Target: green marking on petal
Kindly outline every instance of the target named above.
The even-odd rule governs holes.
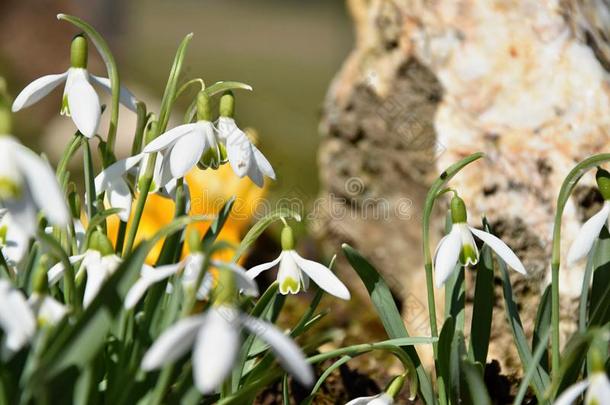
[[[17,199],[21,196],[22,192],[21,185],[10,178],[5,177],[0,179],[0,200]]]
[[[0,228],[0,244],[5,245],[6,245],[6,241],[8,229],[8,227],[9,226],[5,225],[1,227]]]
[[[70,114],[70,111],[67,98],[67,94],[64,94],[62,98],[61,108],[60,113],[60,115],[68,116],[69,118]]]
[[[285,277],[282,281],[279,288],[281,294],[285,294],[284,295],[289,293],[294,294],[298,293],[300,290],[300,282],[291,277]]]
[[[478,262],[478,253],[475,247],[469,244],[462,245],[462,248],[460,254],[460,263],[465,266],[469,264],[473,265]]]

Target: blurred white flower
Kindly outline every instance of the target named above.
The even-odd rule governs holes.
[[[8,135],[0,135],[0,203],[8,212],[11,222],[18,225],[18,230],[29,237],[35,235],[38,225],[38,213],[42,212],[51,224],[62,227],[66,226],[70,218],[65,198],[59,186],[54,173],[49,164],[33,152]]]
[[[27,302],[25,297],[21,291],[15,288],[6,280],[0,278],[0,326],[4,332],[3,351],[3,355],[6,356],[18,351],[32,340],[36,330],[36,321],[31,309]]]
[[[473,235],[480,239],[485,243],[504,261],[511,267],[518,272],[522,274],[527,274],[523,265],[519,259],[515,254],[505,243],[495,236],[491,234],[469,226],[466,221],[467,217],[465,206],[463,200],[457,196],[454,196],[451,202],[452,227],[450,233],[441,239],[436,249],[434,266],[435,270],[436,287],[440,288],[452,274],[458,261],[463,266],[478,264],[479,256],[479,252],[474,239]]]
[[[303,385],[310,386],[313,381],[313,372],[311,367],[306,361],[302,352],[294,342],[272,324],[244,314],[232,306],[225,305],[213,307],[203,314],[182,319],[165,331],[157,340],[144,356],[141,367],[145,370],[153,370],[180,358],[192,347],[193,373],[195,384],[199,391],[206,394],[216,391],[232,369],[240,348],[240,335],[242,327],[254,334],[269,345],[283,367]]]
[[[24,88],[14,101],[11,111],[16,112],[37,102],[47,95],[61,83],[65,82],[61,111],[62,115],[71,115],[73,122],[81,133],[89,139],[96,134],[99,124],[101,113],[101,108],[99,98],[92,86],[92,82],[111,92],[110,80],[90,74],[86,69],[87,61],[87,40],[82,36],[76,36],[72,43],[72,58],[71,67],[64,73],[43,76],[35,80]],[[120,102],[132,111],[136,111],[136,99],[128,90],[122,87],[120,91]]]
[[[609,222],[610,212],[610,201],[606,200],[599,211],[583,224],[573,241],[568,253],[567,259],[568,265],[573,265],[573,264],[587,255],[591,249],[595,241],[599,236],[603,226]]]
[[[105,281],[111,276],[121,263],[121,259],[115,254],[107,254],[103,255],[97,250],[89,249],[83,254],[68,257],[72,265],[82,260],[79,273],[84,269],[86,271],[87,277],[83,300],[83,305],[86,307],[91,303],[102,287]],[[50,286],[58,282],[64,274],[65,268],[63,262],[59,262],[51,267],[48,272],[48,280]],[[81,274],[77,274],[76,276],[77,280]]]
[[[373,396],[355,398],[355,399],[351,400],[344,405],[390,405],[394,404],[394,400],[391,396],[384,392],[380,394]]]
[[[53,325],[60,321],[67,313],[68,311],[67,307],[47,294],[35,292],[28,298],[28,303],[35,316],[37,322],[39,326]]]
[[[203,266],[204,256],[200,253],[194,253],[187,256],[184,260],[177,264],[161,266],[157,268],[145,265],[142,269],[140,277],[127,293],[124,304],[126,309],[133,308],[139,301],[150,287],[154,284],[170,277],[175,274],[182,272],[181,282],[183,287],[186,291],[193,290]],[[227,263],[214,260],[210,260],[210,266],[230,271],[234,274],[237,286],[245,295],[252,296],[258,296],[258,286],[246,274],[245,270],[236,263]],[[214,286],[215,280],[213,273],[209,271],[205,274],[197,293],[197,299],[202,300],[207,299],[211,290]]]
[[[582,393],[587,389],[584,402],[585,405],[605,405],[610,403],[610,382],[604,371],[600,371],[596,372],[593,372],[588,379],[579,382],[569,387],[558,397],[554,403],[556,405],[569,405],[575,402]]]

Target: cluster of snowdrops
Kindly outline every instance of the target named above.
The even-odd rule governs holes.
[[[391,352],[401,363],[405,372],[388,378],[386,388],[374,396],[351,399],[350,404],[392,404],[406,386],[410,395],[430,404],[490,403],[494,392],[488,392],[483,379],[490,333],[495,273],[502,281],[507,316],[524,369],[515,404],[533,395],[541,403],[571,403],[584,394],[588,404],[610,402],[610,383],[607,378],[610,294],[604,264],[610,261],[610,245],[601,235],[610,213],[609,202],[584,225],[567,255],[573,263],[588,256],[578,331],[560,352],[558,278],[561,213],[575,184],[584,173],[610,159],[609,155],[597,155],[579,164],[569,175],[559,195],[553,250],[553,281],[543,295],[532,342],[527,341],[512,294],[507,267],[527,277],[527,271],[515,253],[493,233],[484,219],[481,230],[469,225],[465,203],[447,184],[456,173],[483,156],[475,153],[447,169],[430,188],[425,208],[423,232],[431,336],[409,336],[383,277],[355,250],[344,244],[344,253],[370,294],[372,302],[389,339],[323,351],[320,347],[325,341],[296,343],[325,316],[317,308],[324,293],[348,301],[350,292],[328,266],[299,256],[290,222],[300,220],[299,213],[280,208],[258,220],[235,247],[218,238],[233,206],[232,198],[213,216],[190,215],[189,188],[183,177],[192,169],[213,170],[227,164],[239,178],[247,177],[260,188],[267,177],[275,180],[274,168],[235,120],[235,92],[252,90],[247,84],[227,81],[207,86],[201,78],[182,80],[182,66],[191,34],[178,47],[158,113],[148,112],[145,104],[121,85],[116,63],[104,39],[90,25],[74,16],[58,15],[81,31],[70,43],[70,67],[63,73],[43,76],[28,84],[11,103],[6,94],[0,95],[0,220],[0,328],[2,333],[0,403],[147,403],[249,403],[268,385],[280,382],[285,403],[290,403],[291,385],[289,377],[310,391],[301,403],[314,403],[324,380],[337,368],[355,357],[374,352]],[[46,160],[11,137],[10,116],[43,99],[63,83],[60,113],[70,117],[76,129],[55,171]],[[174,220],[149,238],[135,243],[146,200],[152,192],[175,201]],[[246,269],[238,263],[259,236],[273,223],[281,225],[281,252],[275,260]],[[308,309],[293,327],[284,331],[274,326],[287,296],[309,290],[311,280],[316,286]],[[432,258],[429,245],[429,220],[435,200],[452,192],[446,234]],[[119,125],[119,103],[138,116],[130,156],[118,160],[114,151]],[[476,270],[472,323],[465,335],[464,298],[466,268]],[[108,78],[95,76],[87,70],[90,42],[94,45],[106,65]],[[168,128],[175,100],[190,94],[191,100],[182,125]],[[67,168],[78,150],[83,151],[83,186],[77,188]],[[415,345],[432,345],[435,356],[433,379],[418,355]],[[260,294],[256,276],[277,266],[277,281]],[[445,288],[447,299],[439,334],[434,288]],[[599,167],[597,177],[601,195],[610,201],[610,174]],[[204,235],[186,231],[187,225],[201,221],[211,222]],[[162,248],[154,266],[145,263],[149,251],[162,240]],[[111,238],[105,221],[115,215],[120,219],[119,231]],[[96,139],[101,169],[96,171],[90,143]],[[109,106],[101,105],[96,87],[111,93]],[[102,119],[109,119],[109,131],[104,137],[97,132]],[[217,253],[232,248],[233,260],[220,260]],[[323,371],[314,365],[334,361]],[[283,368],[270,367],[277,360]],[[483,242],[481,250],[473,237]]]

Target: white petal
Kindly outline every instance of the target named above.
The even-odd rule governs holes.
[[[581,381],[573,385],[568,388],[555,400],[554,405],[569,405],[575,402],[581,393],[586,389],[589,384],[589,380],[584,380],[586,381]]]
[[[78,130],[86,137],[91,138],[96,134],[100,122],[101,110],[99,97],[87,79],[87,72],[83,69],[76,69],[72,68],[69,75],[75,75],[67,91],[67,98],[71,116]]]
[[[250,331],[268,344],[282,366],[299,381],[302,385],[311,386],[314,380],[313,370],[310,364],[306,361],[305,357],[300,349],[293,340],[283,333],[272,324],[249,316],[243,315],[242,321],[245,328]]]
[[[197,123],[191,124],[184,124],[167,131],[156,138],[144,147],[143,152],[146,153],[151,153],[160,151],[170,146],[183,136],[191,132],[195,128],[196,128]]]
[[[251,181],[259,187],[262,188],[264,185],[264,177],[262,172],[257,165],[255,161],[251,161],[247,172],[247,176],[251,179]],[[252,158],[253,160],[253,154],[252,156],[251,160]]]
[[[610,202],[604,202],[602,209],[583,224],[573,241],[567,257],[568,264],[571,265],[587,255],[591,249],[594,243],[598,238],[600,233],[610,214]]]
[[[173,177],[177,178],[182,177],[196,165],[204,151],[205,143],[205,139],[200,131],[192,131],[179,138],[175,143],[171,150],[169,157],[170,169]]]
[[[477,237],[487,244],[496,254],[511,267],[518,272],[522,274],[527,274],[527,273],[522,263],[516,255],[504,242],[494,235],[471,227],[469,227],[470,231]]]
[[[35,314],[39,323],[44,324],[55,324],[61,320],[66,315],[68,311],[67,307],[48,295],[44,294],[33,293],[28,300],[28,303]]]
[[[279,292],[284,295],[289,294],[297,294],[301,289],[302,273],[294,257],[292,256],[290,251],[287,250],[280,261],[279,268],[277,275],[277,279],[279,286]]]
[[[55,88],[66,79],[68,72],[44,76],[37,79],[32,82],[22,90],[13,103],[11,111],[16,112],[35,103],[51,92]]]
[[[270,163],[254,144],[252,146],[253,152],[255,160],[259,169],[260,169],[263,174],[270,178],[275,180],[276,176],[274,171]]]
[[[309,260],[307,260],[301,257],[294,251],[288,251],[301,269],[321,288],[327,292],[337,297],[345,300],[349,300],[351,296],[345,285],[334,275],[330,269],[319,263]]]
[[[56,284],[62,277],[65,269],[62,260],[49,269],[47,273],[48,279],[48,284],[52,285]],[[72,265],[83,259],[85,256],[85,254],[82,254],[69,257],[69,260]]]
[[[145,264],[142,270],[141,276],[130,289],[125,297],[124,306],[127,310],[133,308],[139,301],[148,289],[152,285],[177,273],[181,267],[180,263],[156,267],[155,269]]]
[[[107,197],[110,204],[111,208],[117,208],[121,209],[118,213],[120,220],[124,222],[128,221],[130,216],[132,203],[132,196],[128,185],[122,178],[118,178],[112,184],[108,189]]]
[[[610,382],[607,377],[603,371],[601,372],[595,372],[589,377],[590,385],[587,391],[585,399],[585,404],[595,404],[599,405],[608,404],[610,400]]]
[[[95,177],[95,187],[98,195],[107,190],[114,181],[120,178],[139,163],[141,162],[145,155],[143,153],[120,160],[110,165]]]
[[[241,178],[248,174],[253,158],[251,143],[245,134],[241,130],[237,129],[231,133],[226,142],[227,156],[230,164],[235,174]]]
[[[4,246],[2,246],[2,251],[9,265],[16,266],[23,258],[29,246],[30,236],[22,228],[19,224],[15,223],[10,214],[6,214],[0,222],[0,227],[6,227],[6,234]]]
[[[260,273],[269,269],[270,269],[278,264],[282,258],[283,252],[278,257],[278,258],[270,262],[264,263],[253,267],[246,271],[246,273],[249,277],[253,279],[257,277]]]
[[[84,306],[86,307],[90,304],[101,289],[104,283],[116,269],[120,263],[120,259],[114,255],[103,256],[100,260],[94,251],[90,251],[91,254],[86,256],[83,263],[87,273],[87,280],[84,293],[83,302]]]
[[[132,111],[137,113],[137,105],[136,107],[137,100],[135,96],[125,87],[121,86],[119,94],[119,102]],[[111,94],[111,82],[109,78],[100,77],[91,74],[90,77],[93,82],[101,86],[107,91]]]
[[[437,288],[441,287],[449,277],[454,269],[458,261],[461,249],[461,237],[459,228],[454,226],[449,234],[440,241],[435,258],[435,264],[434,268],[435,274],[435,283]]]
[[[205,316],[205,320],[198,334],[193,353],[193,369],[195,384],[199,391],[205,394],[214,392],[222,383],[233,367],[240,345],[240,332],[236,323],[238,314],[234,309],[227,307],[211,308]]]
[[[8,281],[0,279],[0,327],[5,331],[5,346],[12,352],[17,351],[27,344],[33,336],[35,332],[36,324],[34,316],[22,292],[12,287]]]
[[[193,316],[180,320],[172,326],[165,330],[146,353],[142,361],[141,368],[148,371],[159,368],[165,364],[176,360],[189,350],[195,340],[197,333],[202,326],[205,317],[200,315],[198,316]]]
[[[373,396],[363,397],[356,398],[352,400],[344,405],[389,405],[393,404],[393,400],[387,393],[384,393]]]
[[[246,272],[244,268],[239,265],[235,263],[228,263],[220,262],[212,260],[211,263],[214,267],[231,271],[235,276],[236,285],[239,290],[246,295],[251,296],[259,296],[258,286],[254,281]]]
[[[69,223],[70,217],[64,196],[56,179],[54,172],[48,163],[23,145],[17,144],[14,150],[14,156],[18,165],[26,180],[33,199],[37,206],[41,209],[52,224],[59,226],[65,226]]]

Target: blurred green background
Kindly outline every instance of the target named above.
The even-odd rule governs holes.
[[[76,32],[70,25],[54,19],[57,12],[73,13],[90,21],[109,41],[117,59],[124,84],[151,106],[160,99],[176,47],[185,34],[192,31],[195,35],[189,49],[185,65],[185,78],[202,77],[208,84],[220,80],[237,80],[252,84],[254,93],[238,93],[236,118],[241,126],[250,126],[258,129],[261,148],[273,164],[279,179],[272,187],[272,193],[277,195],[298,189],[299,197],[312,198],[317,191],[318,181],[316,162],[319,114],[327,87],[351,48],[352,33],[344,2],[339,0],[158,0],[146,1],[94,0],[76,1],[48,0],[1,0],[0,9],[0,75],[7,78],[9,91],[14,96],[30,81],[42,75],[64,71],[69,63],[68,47],[71,38]],[[57,118],[60,95],[59,90],[38,104],[16,115],[14,133],[28,143],[38,144],[48,122]],[[98,57],[91,52],[90,71],[102,76],[105,70]],[[183,99],[178,108],[184,107],[187,101]],[[122,111],[122,117],[130,113]]]

